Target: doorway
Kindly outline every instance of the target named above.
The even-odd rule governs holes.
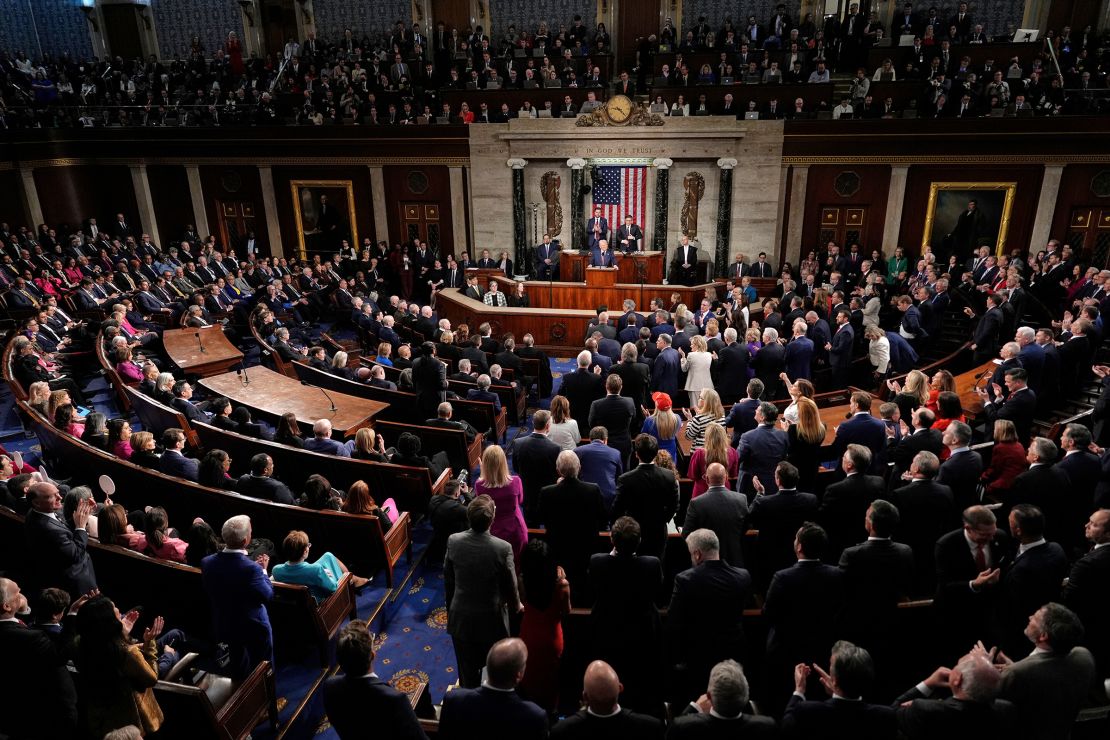
[[[628,70],[634,80],[637,76],[630,73],[636,65],[636,52],[641,41],[652,34],[657,34],[661,24],[657,12],[645,11],[641,5],[633,0],[623,0],[617,12],[617,43],[616,58],[618,65],[614,73],[614,78],[623,70]],[[648,77],[652,74],[650,58],[640,61],[641,67],[647,67],[646,72],[642,69],[640,79]],[[641,94],[647,91],[640,89]]]
[[[133,59],[143,57],[142,41],[139,26],[139,19],[136,6],[132,4],[105,4],[100,7],[103,17],[105,34],[109,53],[113,56],[118,56],[124,59]]]
[[[237,249],[242,245],[247,234],[253,231],[257,234],[254,203],[238,201],[218,201],[217,205],[219,210],[219,231],[221,242],[225,249],[233,248]]]
[[[294,0],[264,0],[261,4],[261,19],[265,48],[267,52],[280,56],[283,52],[285,44],[290,38],[299,39]]]

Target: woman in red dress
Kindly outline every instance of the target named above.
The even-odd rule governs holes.
[[[520,557],[521,595],[525,607],[519,635],[528,648],[528,669],[520,686],[521,693],[551,714],[556,710],[558,699],[559,665],[564,646],[561,618],[570,611],[570,588],[563,569],[557,565],[546,543],[541,540],[532,540],[525,548]]]
[[[244,67],[242,51],[242,45],[235,32],[231,30],[228,34],[225,46],[225,52],[229,60],[230,67],[233,74],[237,77],[242,76],[244,72]]]

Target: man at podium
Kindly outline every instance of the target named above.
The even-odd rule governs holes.
[[[618,230],[616,238],[620,248],[625,254],[642,251],[643,249],[643,233],[641,227],[633,223],[633,219],[631,215],[626,215],[624,219],[624,223]]]
[[[596,248],[591,249],[590,267],[616,268],[614,253],[609,250],[608,242],[602,238]]]
[[[595,207],[593,213],[593,217],[587,220],[586,231],[588,242],[588,246],[591,252],[597,249],[600,241],[604,240],[608,240],[609,230],[607,219],[602,216],[602,209],[599,207]]]

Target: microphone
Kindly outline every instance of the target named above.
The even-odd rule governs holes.
[[[204,353],[207,351],[203,344],[200,333],[199,331],[194,333],[195,338],[197,338],[200,351]]]
[[[328,401],[330,405],[330,411],[334,412],[338,410],[333,400],[326,390],[318,386],[313,386],[306,381],[302,380],[301,385],[309,387],[314,387],[322,393]]]

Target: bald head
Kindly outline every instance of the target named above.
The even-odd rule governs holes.
[[[726,486],[727,481],[727,470],[721,463],[711,463],[706,471],[706,479],[710,487]]]
[[[591,710],[599,714],[610,714],[616,709],[619,695],[623,688],[615,671],[609,664],[600,659],[589,664],[584,675],[583,699]]]
[[[496,642],[488,653],[486,663],[488,683],[495,688],[507,690],[512,689],[522,680],[527,662],[527,649],[524,642],[518,638],[507,638]]]

